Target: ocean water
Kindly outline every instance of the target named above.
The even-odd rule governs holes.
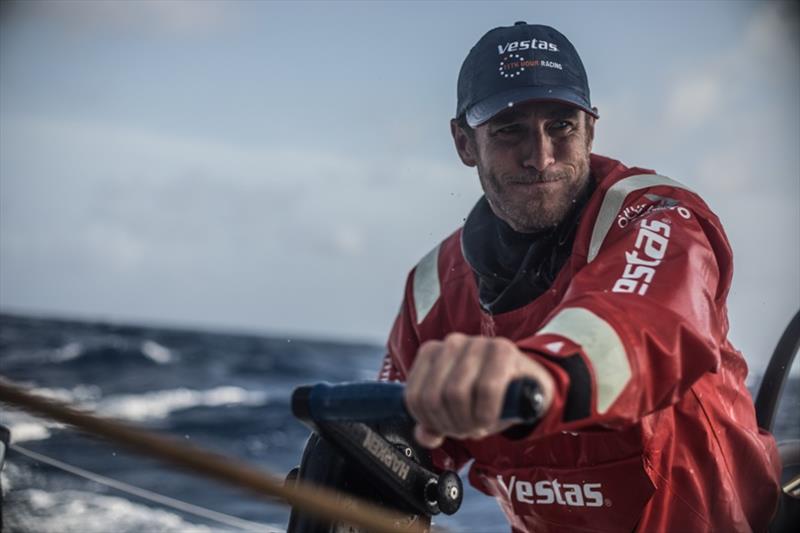
[[[307,339],[218,333],[113,324],[43,319],[0,314],[0,374],[53,398],[71,402],[103,415],[137,424],[252,463],[281,476],[297,465],[309,430],[290,415],[289,400],[292,389],[301,384],[374,379],[384,353],[381,346]],[[138,532],[233,531],[237,529],[158,505],[52,468],[11,451],[2,475],[4,532]],[[200,506],[265,525],[267,531],[284,531],[288,520],[288,508],[177,470],[156,461],[129,453],[119,447],[0,405],[0,423],[12,429],[12,442],[80,468]],[[461,510],[451,517],[438,517],[434,522],[446,530],[484,532],[509,530],[495,502],[468,487]],[[800,380],[792,379],[785,392],[776,430],[777,439],[800,438],[800,427],[795,418],[800,400]]]
[[[182,438],[189,442],[252,463],[282,477],[297,464],[310,431],[290,414],[289,399],[294,387],[303,384],[375,379],[384,354],[382,346],[292,338],[203,332],[113,324],[41,319],[0,314],[0,374],[55,399],[71,402],[103,415]],[[169,509],[58,470],[10,451],[2,476],[4,532],[66,532],[97,533],[215,531],[236,530],[208,520]],[[12,429],[12,443],[95,473],[217,511],[270,526],[267,530],[284,531],[289,518],[288,508],[125,451],[117,446],[0,405],[0,423]],[[469,487],[461,512],[435,522],[456,531],[505,531],[505,520],[494,502]]]

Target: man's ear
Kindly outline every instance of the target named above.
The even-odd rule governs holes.
[[[464,164],[470,167],[475,167],[477,164],[477,159],[475,151],[475,146],[474,139],[466,132],[462,129],[457,119],[451,119],[450,124],[451,132],[458,155]]]
[[[592,147],[595,131],[596,118],[588,113],[585,113],[585,123],[587,135],[587,144],[590,151]],[[594,111],[597,112],[597,108],[593,108]]]

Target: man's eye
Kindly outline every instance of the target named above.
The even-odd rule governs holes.
[[[556,121],[550,124],[549,129],[553,131],[565,131],[571,128],[572,124],[568,121]]]
[[[511,125],[507,125],[497,129],[495,133],[504,134],[516,134],[521,131],[521,127],[515,123]]]

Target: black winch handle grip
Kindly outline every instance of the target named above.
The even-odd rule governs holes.
[[[369,421],[392,419],[411,419],[404,401],[404,385],[396,382],[358,382],[331,385],[327,383],[299,387],[294,390],[291,401],[292,412],[296,418],[306,422]],[[544,399],[539,382],[529,378],[523,378],[511,382],[506,390],[501,416],[505,420],[518,420],[523,424],[533,424],[543,415]]]

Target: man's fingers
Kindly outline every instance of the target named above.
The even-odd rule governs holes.
[[[457,358],[454,353],[467,337],[456,334],[451,334],[442,342],[437,341],[423,344],[420,348],[413,368],[408,381],[415,385],[411,388],[406,390],[406,400],[409,411],[413,418],[423,426],[445,432],[450,425],[442,404],[441,393],[442,385],[446,380],[452,366],[456,363]]]
[[[465,436],[475,431],[476,422],[473,415],[473,386],[479,375],[482,365],[482,360],[492,349],[492,343],[487,339],[480,337],[473,337],[467,342],[459,360],[451,369],[448,379],[442,386],[442,397],[450,422],[447,433],[456,436]]]
[[[511,343],[502,339],[495,339],[491,346],[491,350],[482,359],[482,365],[477,379],[473,386],[473,397],[471,402],[472,410],[472,417],[476,428],[483,428],[496,425],[499,418],[506,389],[512,373],[511,362],[511,353],[507,353],[512,346],[506,347],[502,343],[506,342]]]
[[[416,359],[408,377],[404,394],[406,405],[410,413],[417,419],[420,403],[421,403],[420,396],[424,383],[426,374],[433,361],[427,352],[436,350],[437,341],[430,341],[425,343],[419,348]]]
[[[464,368],[469,366],[474,339],[461,334],[450,334],[445,339],[443,356],[448,358],[451,363],[438,374],[426,385],[430,401],[426,403],[426,407],[431,413],[436,425],[429,427],[446,435],[458,436],[461,432],[459,427],[465,424],[449,408],[468,398],[469,383],[463,383],[460,375]],[[462,398],[458,397],[460,392]]]

